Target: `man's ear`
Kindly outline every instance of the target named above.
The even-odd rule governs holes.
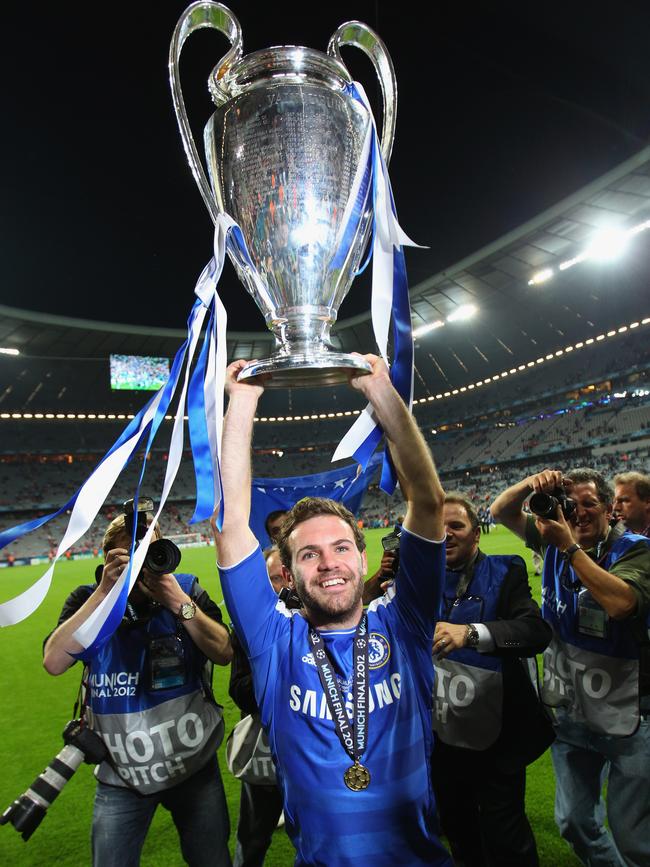
[[[283,564],[281,568],[282,568],[282,576],[284,581],[286,585],[292,589],[295,589],[295,585],[294,580],[292,574],[288,568]]]
[[[367,566],[367,552],[365,549],[361,554],[362,577],[366,577],[368,569]]]

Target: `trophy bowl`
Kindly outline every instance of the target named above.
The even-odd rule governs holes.
[[[338,51],[343,44],[359,47],[371,58],[381,84],[384,101],[382,148],[385,160],[390,156],[395,126],[396,86],[391,60],[380,38],[365,25],[355,21],[342,25],[330,40],[327,54],[308,48],[290,46],[272,47],[242,57],[241,27],[232,12],[221,4],[202,0],[188,8],[177,25],[170,51],[170,73],[175,106],[190,165],[213,219],[225,213],[240,226],[245,249],[236,254],[230,244],[227,250],[240,278],[255,301],[276,341],[272,356],[248,364],[239,379],[265,375],[267,388],[333,385],[371,370],[363,358],[334,350],[329,334],[359,267],[372,227],[373,211],[370,145],[375,120],[360,97]],[[205,128],[204,143],[210,183],[206,177],[187,122],[178,73],[180,53],[186,37],[203,26],[219,30],[231,39],[231,49],[210,74],[209,87],[216,109]]]

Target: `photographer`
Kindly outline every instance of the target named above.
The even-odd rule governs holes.
[[[592,469],[578,469],[565,474],[557,470],[546,470],[528,477],[499,495],[491,507],[494,518],[520,536],[530,548],[544,554],[542,615],[553,627],[554,637],[544,655],[543,701],[555,709],[557,739],[551,748],[556,776],[556,820],[562,834],[585,864],[610,865],[626,864],[641,867],[650,863],[650,746],[647,618],[650,607],[650,550],[648,540],[619,526],[610,529],[613,492],[602,476]],[[604,826],[603,781],[608,769],[607,812],[611,836]],[[524,504],[531,494],[530,508],[538,517],[525,515]]]
[[[59,675],[73,665],[77,654],[86,665],[84,722],[103,739],[110,756],[96,768],[97,786],[93,816],[92,839],[93,867],[130,867],[139,863],[144,840],[158,803],[170,811],[179,833],[182,853],[188,865],[224,867],[231,864],[228,849],[229,824],[224,793],[215,753],[223,737],[222,712],[211,694],[208,660],[225,666],[233,657],[228,632],[222,624],[220,611],[192,575],[154,572],[146,563],[131,592],[123,621],[105,645],[95,654],[89,654],[72,638],[75,631],[95,610],[128,564],[133,517],[132,511],[111,521],[103,539],[104,567],[98,570],[98,585],[80,585],[66,600],[56,630],[45,640],[43,665],[50,674]],[[138,511],[137,539],[141,539],[152,516]]]

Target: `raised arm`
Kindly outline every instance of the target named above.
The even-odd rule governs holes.
[[[388,370],[382,359],[373,355],[365,355],[366,359],[373,367],[371,375],[352,377],[351,386],[362,392],[372,405],[376,415],[385,433],[407,505],[406,517],[403,524],[406,529],[426,539],[438,541],[444,537],[442,514],[444,492],[439,480],[430,451],[413,417],[390,381]]]
[[[523,510],[523,506],[529,495],[535,492],[551,493],[554,488],[562,487],[563,474],[559,471],[546,469],[540,473],[529,476],[499,494],[490,507],[490,511],[496,523],[502,524],[522,539],[526,538],[527,515]]]
[[[222,532],[218,531],[213,520],[213,528],[218,554],[219,565],[226,567],[234,565],[246,557],[255,548],[257,541],[249,527],[249,520],[251,504],[251,450],[253,423],[259,398],[263,392],[263,386],[237,382],[237,375],[248,362],[240,359],[230,364],[226,373],[226,391],[229,397],[228,409],[224,419],[222,443],[221,470],[224,504],[224,518]]]

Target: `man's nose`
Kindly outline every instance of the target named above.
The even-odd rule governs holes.
[[[334,552],[329,550],[325,550],[321,552],[319,559],[318,567],[319,571],[328,571],[335,567],[336,563],[336,556]]]

